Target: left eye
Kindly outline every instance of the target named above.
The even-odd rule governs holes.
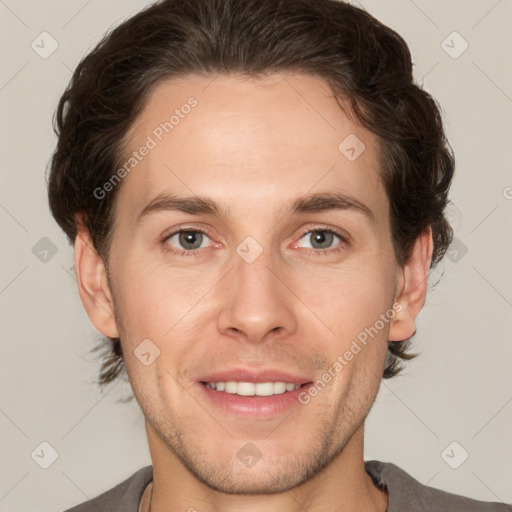
[[[330,249],[334,239],[337,238],[341,241],[344,241],[342,237],[333,231],[328,229],[315,229],[307,232],[301,237],[307,240],[311,240],[311,244],[315,245],[306,246],[307,248],[316,249]]]

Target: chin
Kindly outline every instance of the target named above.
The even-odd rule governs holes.
[[[307,479],[309,475],[299,475],[290,468],[290,466],[280,467],[263,465],[258,468],[245,468],[237,472],[231,472],[222,477],[222,471],[214,475],[203,475],[200,473],[194,473],[195,477],[211,489],[225,494],[236,495],[268,495],[281,493],[292,489]]]

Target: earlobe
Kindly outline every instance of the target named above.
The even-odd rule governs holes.
[[[390,323],[389,337],[389,341],[403,341],[413,336],[416,330],[416,325],[415,320],[424,305],[428,286],[428,277],[432,258],[433,248],[432,230],[430,226],[424,232],[420,234],[416,240],[409,259],[402,269],[402,273],[398,288],[399,292],[395,298],[395,302],[400,303],[401,307],[396,309],[397,313]]]
[[[77,233],[74,246],[74,263],[79,292],[82,302],[93,325],[106,337],[115,338],[120,337],[114,317],[113,301],[107,278],[107,273],[104,262],[95,250],[87,228],[82,223],[77,223]]]

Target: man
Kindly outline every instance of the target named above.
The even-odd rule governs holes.
[[[415,330],[415,320],[424,303],[430,269],[443,257],[453,235],[444,215],[455,164],[435,101],[412,82],[411,56],[403,39],[356,6],[330,0],[164,0],[142,11],[113,31],[81,62],[59,104],[57,115],[58,146],[52,160],[48,194],[52,213],[75,246],[75,266],[80,296],[94,326],[108,339],[110,349],[99,380],[103,385],[126,373],[144,415],[152,463],[118,486],[72,511],[290,511],[511,510],[506,504],[480,502],[423,486],[394,464],[363,460],[364,424],[382,380],[396,375]]]

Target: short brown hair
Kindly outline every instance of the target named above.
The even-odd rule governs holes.
[[[92,192],[108,181],[120,164],[124,138],[155,85],[166,79],[200,73],[239,73],[250,77],[284,71],[304,72],[323,78],[338,98],[346,98],[356,119],[379,138],[384,182],[390,205],[390,222],[394,251],[398,264],[404,265],[418,236],[431,225],[434,245],[431,268],[441,259],[454,235],[444,213],[454,170],[453,153],[444,133],[440,109],[435,99],[414,83],[410,50],[399,35],[363,10],[344,2],[332,0],[162,0],[147,7],[108,33],[79,64],[57,107],[53,125],[59,141],[51,160],[48,190],[51,213],[73,244],[77,233],[76,214],[80,212],[98,253],[108,264],[116,187],[101,201]],[[100,385],[110,383],[125,371],[120,339],[109,339],[99,378]],[[393,377],[401,370],[401,362],[417,355],[408,353],[410,339],[390,343],[383,378]]]

